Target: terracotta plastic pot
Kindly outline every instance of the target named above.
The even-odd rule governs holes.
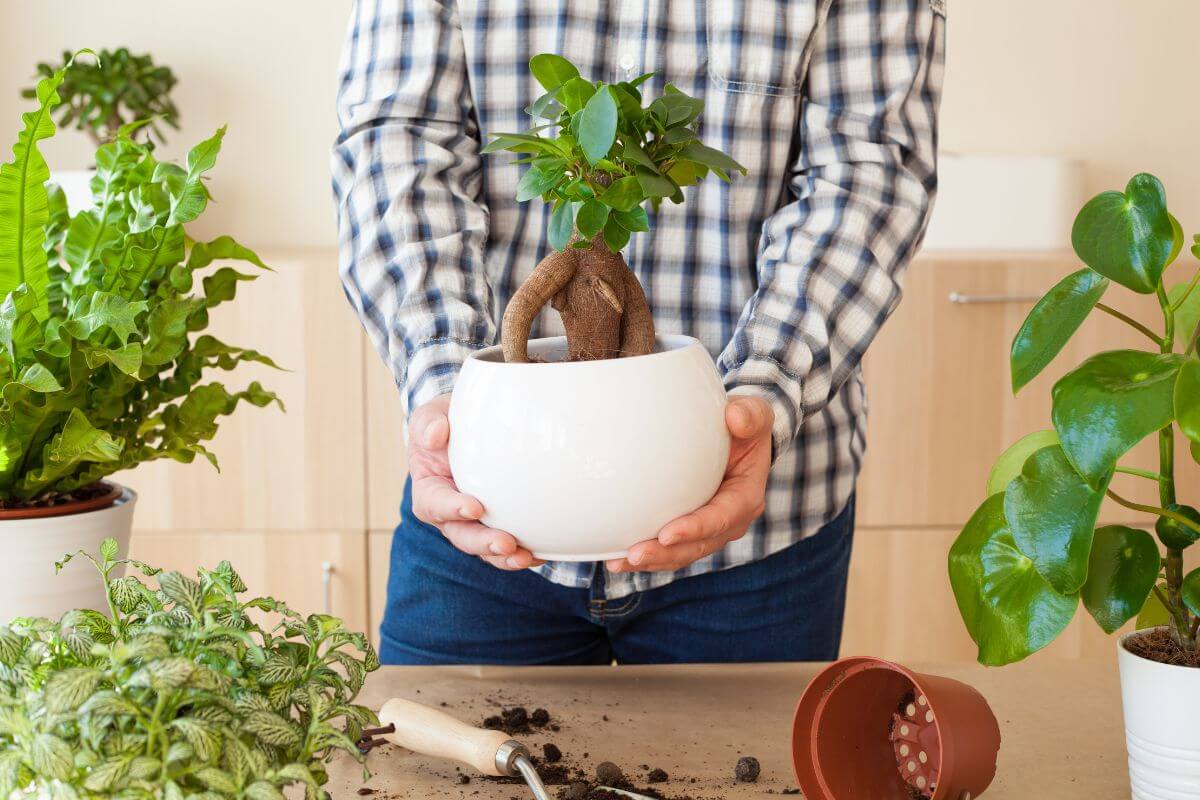
[[[985,699],[973,688],[955,680],[913,672],[899,665],[869,656],[839,660],[817,675],[800,698],[794,719],[792,745],[794,767],[801,791],[808,800],[910,800],[919,796],[937,800],[967,800],[980,796],[994,778],[1000,741],[999,725]]]
[[[84,501],[43,508],[0,510],[0,544],[5,554],[5,579],[0,584],[0,624],[18,616],[36,616],[56,619],[69,610],[76,608],[104,609],[106,600],[100,577],[90,565],[72,564],[55,576],[54,565],[64,554],[82,549],[96,553],[104,538],[116,538],[121,556],[127,553],[136,496],[131,490],[106,481],[107,492]]]

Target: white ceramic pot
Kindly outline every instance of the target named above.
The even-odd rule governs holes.
[[[658,351],[647,356],[567,363],[565,337],[530,341],[530,354],[551,363],[505,364],[499,346],[483,350],[468,358],[456,383],[450,410],[450,465],[459,489],[483,502],[486,524],[511,533],[538,557],[549,560],[582,561],[621,557],[633,543],[654,537],[665,523],[706,503],[718,487],[728,459],[729,439],[723,418],[727,396],[710,354],[691,336],[658,336]]]
[[[58,170],[53,173],[50,181],[60,187],[64,193],[70,213],[74,215],[80,212],[93,209],[95,205],[90,185],[91,179],[97,174],[93,168],[84,170]]]
[[[1163,664],[1130,653],[1124,646],[1124,641],[1134,634],[1130,633],[1119,638],[1118,653],[1131,787],[1133,800],[1200,800],[1200,669]]]
[[[55,576],[54,564],[65,554],[83,549],[96,554],[102,541],[109,536],[117,540],[122,557],[127,554],[136,494],[126,488],[112,505],[100,509],[71,514],[25,519],[0,520],[0,549],[4,554],[4,579],[0,583],[0,624],[18,616],[38,616],[56,619],[69,610],[76,608],[106,609],[106,600],[100,576],[90,563],[73,561]]]

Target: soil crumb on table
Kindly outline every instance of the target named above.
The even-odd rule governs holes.
[[[538,708],[531,715],[524,706],[502,708],[499,714],[486,716],[482,723],[482,727],[493,730],[500,730],[510,735],[528,734],[534,732],[534,728],[544,728],[548,726],[553,730],[558,730],[557,726],[550,726],[551,717],[549,712],[543,708]]]
[[[752,782],[756,782],[759,776],[761,769],[758,759],[752,756],[739,758],[735,766],[735,777],[737,781],[747,783]]]
[[[1168,630],[1161,628],[1136,634],[1125,641],[1124,646],[1130,653],[1156,662],[1170,665],[1200,668],[1200,652],[1183,648],[1172,639]]]

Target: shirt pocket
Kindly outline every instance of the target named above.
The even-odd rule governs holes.
[[[795,95],[801,92],[807,59],[815,32],[829,0],[706,0],[706,39],[708,74],[716,86],[727,91],[767,95]]]

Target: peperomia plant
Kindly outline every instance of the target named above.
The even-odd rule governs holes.
[[[0,797],[8,798],[14,791],[40,798],[143,800],[224,800],[283,800],[283,787],[302,784],[309,800],[320,798],[327,776],[324,765],[338,750],[362,760],[356,743],[364,726],[378,723],[374,712],[353,702],[368,673],[380,665],[364,635],[347,631],[338,618],[316,614],[305,618],[272,598],[240,599],[247,587],[227,561],[193,579],[131,560],[116,560],[117,542],[108,538],[97,556],[79,552],[95,566],[106,586],[108,613],[74,609],[58,620],[18,619],[0,628]],[[157,576],[157,588],[132,575],[115,577],[126,563],[147,577]]]
[[[52,78],[57,72],[71,65],[58,90],[63,101],[58,116],[58,124],[84,131],[97,146],[114,140],[123,126],[142,119],[147,122],[145,130],[153,133],[159,141],[163,140],[160,121],[177,130],[179,126],[178,110],[169,95],[178,81],[169,67],[156,65],[149,54],[134,55],[126,48],[122,47],[115,50],[102,50],[91,63],[73,63],[74,57],[70,51],[64,52],[62,61],[58,64],[38,63],[36,72],[41,79]],[[22,90],[22,96],[30,100],[38,97],[37,86]]]
[[[548,241],[554,249],[537,267],[507,305],[502,328],[502,345],[506,361],[528,362],[527,342],[533,320],[547,301],[561,314],[568,339],[568,356],[572,361],[649,354],[654,345],[654,327],[642,288],[621,254],[632,233],[649,230],[649,217],[643,205],[648,200],[656,211],[665,198],[684,203],[684,187],[698,183],[711,173],[728,182],[732,172],[746,170],[729,156],[699,142],[697,127],[705,103],[667,84],[663,94],[644,107],[640,87],[653,73],[613,84],[589,81],[565,57],[541,53],[530,60],[530,72],[546,91],[527,110],[535,122],[546,121],[526,133],[495,133],[482,152],[511,151],[522,155],[516,163],[528,165],[515,190],[518,202],[540,197],[552,207],[548,225]],[[554,130],[554,136],[539,135],[543,130]]]
[[[97,208],[70,217],[59,193],[46,188],[50,173],[37,145],[56,131],[50,114],[60,101],[57,91],[66,74],[66,67],[39,82],[36,109],[23,115],[24,127],[13,149],[14,159],[0,170],[0,506],[54,501],[120,469],[163,457],[189,462],[198,454],[216,462],[202,443],[215,435],[218,417],[230,413],[242,400],[260,406],[279,400],[256,383],[232,394],[219,383],[201,383],[202,373],[209,368],[228,369],[248,360],[274,366],[268,357],[197,333],[207,326],[209,309],[234,297],[238,283],[255,277],[223,266],[202,277],[201,292],[192,292],[197,274],[222,259],[240,259],[265,269],[258,256],[226,235],[205,243],[189,239],[183,226],[203,213],[209,197],[204,181],[219,152],[224,129],[189,151],[186,167],[156,160],[151,145],[133,140],[131,124],[96,152],[97,172],[91,182]]]
[[[979,661],[995,665],[1017,661],[1050,643],[1070,622],[1080,600],[1103,630],[1111,634],[1140,612],[1139,627],[1167,624],[1173,644],[1188,651],[1200,650],[1200,569],[1184,575],[1183,550],[1200,539],[1200,512],[1177,497],[1175,474],[1175,425],[1190,443],[1190,456],[1200,463],[1200,287],[1200,272],[1176,286],[1164,286],[1164,273],[1183,248],[1184,236],[1178,221],[1168,212],[1164,189],[1157,178],[1143,173],[1131,178],[1124,192],[1108,191],[1086,203],[1072,229],[1073,248],[1086,266],[1062,279],[1035,306],[1012,342],[1011,363],[1014,392],[1026,385],[1054,358],[1093,310],[1101,310],[1132,326],[1152,344],[1147,350],[1114,350],[1093,356],[1055,383],[1052,395],[1053,429],[1029,434],[1002,455],[988,480],[988,498],[968,522],[949,553],[950,578],[964,622],[979,648]],[[1157,330],[1099,301],[1113,281],[1135,292],[1157,296],[1163,322]],[[1120,525],[1096,526],[1104,496],[1153,519],[1164,554],[1148,531]],[[1156,484],[1158,505],[1138,504],[1110,490],[1114,473],[1128,473]],[[1139,441],[1156,436],[1160,458],[1157,473],[1126,466],[1120,461]],[[1191,252],[1200,257],[1200,235]]]

